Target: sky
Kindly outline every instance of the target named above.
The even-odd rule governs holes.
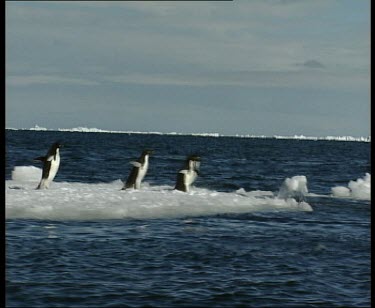
[[[370,0],[237,0],[233,1],[50,1],[6,1],[6,128],[30,128],[36,125],[50,129],[83,127],[122,131],[239,134],[264,135],[349,136],[370,136]]]

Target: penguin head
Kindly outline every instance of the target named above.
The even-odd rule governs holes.
[[[196,161],[201,161],[201,160],[200,156],[193,154],[195,155],[189,155],[187,158],[187,160]]]
[[[186,161],[189,168],[190,169],[198,171],[197,170],[199,169],[201,160],[200,156],[196,155],[189,155]]]
[[[57,149],[61,148],[62,147],[64,146],[58,141],[54,143],[53,144],[50,149],[49,152],[50,153],[56,153]]]
[[[62,145],[60,141],[55,142],[52,146],[54,148],[59,148],[63,147],[63,143]]]
[[[153,154],[154,152],[154,150],[147,149],[142,152],[142,156],[149,155]]]

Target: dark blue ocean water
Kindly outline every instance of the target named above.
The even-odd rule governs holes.
[[[348,182],[363,177],[369,170],[370,143],[358,142],[314,141],[185,136],[27,131],[7,130],[6,135],[6,183],[11,180],[11,172],[17,166],[41,166],[31,159],[45,154],[52,143],[59,139],[65,146],[61,150],[61,166],[51,189],[60,199],[64,188],[67,194],[80,184],[90,184],[90,193],[102,198],[102,191],[95,192],[95,185],[126,178],[129,170],[129,161],[136,159],[144,148],[155,149],[145,181],[151,186],[174,185],[176,174],[187,154],[197,153],[202,156],[201,173],[194,186],[213,192],[224,192],[230,194],[241,188],[248,192],[257,190],[277,192],[285,178],[301,174],[307,177],[309,194],[305,199],[314,211],[254,211],[235,213],[220,208],[219,214],[197,216],[189,213],[176,217],[105,219],[79,219],[55,220],[25,217],[6,218],[6,307],[15,307],[365,307],[370,306],[371,297],[370,258],[370,227],[371,201],[330,197],[332,186],[347,186]],[[11,204],[18,207],[38,207],[17,195],[22,204]],[[77,203],[77,214],[82,204],[90,208],[90,204]],[[69,209],[76,207],[70,200]]]

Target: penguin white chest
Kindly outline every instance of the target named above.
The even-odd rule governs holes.
[[[197,177],[197,173],[196,172],[192,170],[188,170],[184,175],[184,183],[188,191],[190,188],[191,184],[195,181]]]
[[[57,148],[56,154],[47,158],[47,160],[50,164],[50,165],[47,177],[46,178],[42,178],[37,188],[37,189],[41,189],[48,188],[50,184],[53,180],[56,175],[59,168],[60,160],[59,152]]]
[[[148,163],[145,163],[144,165],[139,168],[137,180],[138,180],[142,181],[145,176],[147,172],[148,167]]]
[[[56,175],[59,168],[60,161],[60,157],[58,151],[55,156],[55,157],[52,158],[51,163],[50,171],[47,180],[49,181],[53,181],[53,180]]]
[[[135,188],[138,189],[140,188],[141,183],[147,172],[149,163],[148,158],[148,156],[146,156],[145,159],[144,164],[142,165],[138,168],[138,172],[137,177],[135,183]]]

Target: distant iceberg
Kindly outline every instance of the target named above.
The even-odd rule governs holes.
[[[80,132],[93,133],[91,132],[98,133],[103,133],[109,132],[114,133],[118,133],[120,132],[112,131],[108,131],[96,128],[78,127],[76,128],[65,129],[63,128],[58,128],[57,131],[74,132]]]
[[[274,135],[273,138],[278,139],[287,139],[306,140],[323,140],[342,141],[354,141],[367,142],[371,142],[371,136],[363,137],[342,136],[333,136],[317,137],[300,135],[288,136],[282,136]]]
[[[213,132],[201,133],[185,133],[171,132],[167,133],[157,132],[124,131],[105,130],[97,128],[80,127],[72,128],[67,128],[49,129],[36,125],[31,128],[24,128],[20,129],[12,128],[5,128],[8,130],[21,130],[44,131],[52,131],[71,132],[94,133],[110,133],[133,134],[147,134],[162,135],[185,136],[217,137],[249,138],[256,139],[282,139],[305,140],[310,140],[315,141],[319,140],[336,141],[340,141],[371,142],[371,136],[364,137],[340,136],[331,136],[319,137],[299,135],[289,136],[274,135],[272,136],[259,135],[241,134],[229,135],[221,134]]]
[[[42,131],[46,131],[49,129],[42,127],[41,127],[37,125],[36,125],[32,128],[29,129],[31,130]]]

